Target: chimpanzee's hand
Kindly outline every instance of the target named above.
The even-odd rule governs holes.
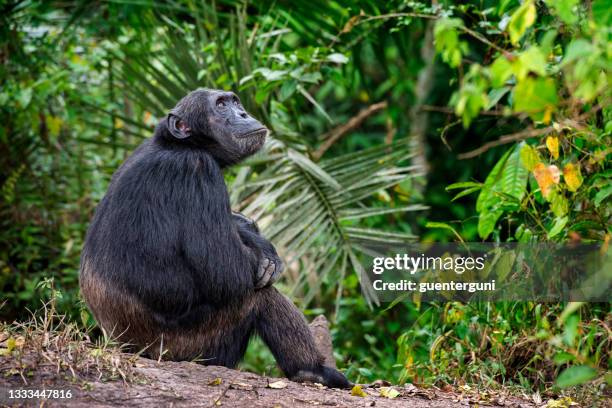
[[[284,268],[283,263],[272,244],[261,235],[257,223],[240,213],[232,211],[232,217],[237,227],[239,235],[244,245],[250,248],[257,254],[259,261],[256,273],[254,278],[256,290],[269,286],[277,281]]]
[[[271,285],[277,280],[284,269],[284,265],[281,259],[275,254],[266,254],[260,259],[255,282],[255,289],[260,289]]]
[[[271,285],[277,280],[284,269],[284,265],[283,262],[278,255],[273,245],[268,240],[258,235],[257,238],[253,240],[257,247],[259,255],[259,262],[255,278],[255,289],[260,289]]]

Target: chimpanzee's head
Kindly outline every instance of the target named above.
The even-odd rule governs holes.
[[[206,148],[222,166],[231,165],[258,151],[263,145],[268,129],[246,112],[239,99],[234,93],[219,90],[197,89],[181,99],[166,117],[169,136],[176,141]]]

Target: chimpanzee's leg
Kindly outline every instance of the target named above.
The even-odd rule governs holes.
[[[240,302],[235,302],[222,308],[217,309],[212,312],[208,310],[199,318],[203,319],[196,326],[189,328],[184,327],[179,330],[166,331],[162,339],[158,339],[151,350],[162,347],[166,350],[165,358],[173,360],[196,360],[207,365],[218,365],[233,368],[238,364],[244,355],[250,338],[254,334],[255,324],[254,326],[255,316],[252,297]]]
[[[296,381],[309,381],[321,383],[330,387],[345,388],[351,386],[343,374],[332,368],[323,365],[323,358],[317,349],[313,337],[302,313],[284,296],[273,287],[268,287],[255,292],[254,312],[255,316],[254,326],[256,331],[270,349],[280,367],[289,379]]]
[[[244,319],[233,327],[229,327],[225,330],[223,330],[221,335],[212,341],[210,345],[211,347],[204,352],[203,361],[206,365],[218,365],[233,368],[241,361],[247,349],[250,337],[254,334],[253,316],[245,316]]]

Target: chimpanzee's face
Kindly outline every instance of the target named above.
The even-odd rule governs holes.
[[[231,165],[258,151],[263,145],[268,129],[246,112],[239,99],[234,93],[217,90],[199,89],[190,93],[182,99],[178,103],[168,116],[168,129],[174,138],[191,142],[196,145],[204,146],[223,166]]]

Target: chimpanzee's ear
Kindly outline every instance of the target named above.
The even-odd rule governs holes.
[[[185,123],[181,118],[171,113],[167,117],[168,125],[168,129],[172,135],[174,137],[178,139],[183,139],[187,138],[191,136],[191,130]]]

